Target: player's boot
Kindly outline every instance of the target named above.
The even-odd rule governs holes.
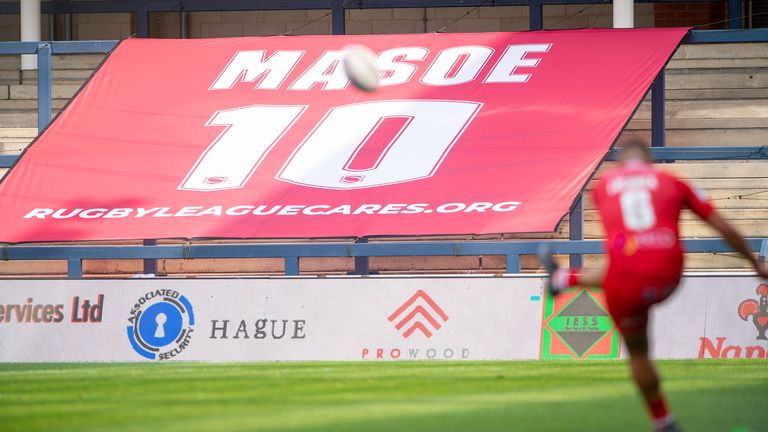
[[[658,426],[654,429],[658,432],[682,432],[682,430],[674,419],[672,419],[666,424],[662,426]]]
[[[565,289],[568,288],[567,283],[567,273],[564,269],[560,269],[553,257],[550,246],[542,245],[539,250],[538,256],[541,263],[548,274],[547,289],[552,296],[556,296]]]

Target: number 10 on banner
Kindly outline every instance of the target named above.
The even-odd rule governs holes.
[[[482,107],[479,102],[430,100],[387,100],[333,107],[296,148],[275,177],[279,180],[305,186],[327,189],[355,189],[381,186],[412,181],[432,177],[448,153]],[[243,188],[270,151],[308,108],[304,105],[254,105],[216,112],[205,125],[225,128],[203,153],[181,183],[179,190],[210,191]]]

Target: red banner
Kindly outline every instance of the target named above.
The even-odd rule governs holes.
[[[0,242],[71,240],[219,237],[250,238],[364,236],[553,231],[683,37],[687,29],[557,31],[509,33],[283,37],[185,40],[130,39],[121,43],[76,98],[29,149],[0,185]],[[361,43],[378,53],[382,88],[365,94],[349,84],[339,64],[345,45]]]

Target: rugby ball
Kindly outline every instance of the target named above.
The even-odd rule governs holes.
[[[351,83],[361,90],[368,92],[376,90],[379,86],[379,71],[375,65],[376,57],[374,53],[369,49],[361,45],[350,45],[344,49],[343,64],[344,70]]]

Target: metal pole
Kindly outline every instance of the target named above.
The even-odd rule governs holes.
[[[574,202],[573,206],[570,212],[569,221],[570,228],[569,237],[570,240],[584,240],[583,229],[584,222],[583,201],[583,195],[581,193]],[[583,256],[580,254],[570,254],[570,267],[573,269],[583,267]]]
[[[652,147],[661,147],[665,146],[665,71],[662,69],[657,76],[652,85],[651,90],[651,119]]]
[[[56,15],[51,13],[52,14],[47,14],[48,20],[48,41],[52,41],[56,39]]]
[[[69,41],[73,39],[73,26],[72,15],[71,13],[67,13],[65,14],[64,15],[64,39],[65,41]]]
[[[543,30],[543,7],[542,0],[531,0],[529,6],[529,30]]]
[[[51,118],[51,101],[52,89],[51,66],[51,47],[49,43],[41,43],[39,47],[35,60],[39,63],[38,76],[38,134],[44,130],[50,122]]]
[[[67,275],[69,279],[81,279],[83,275],[82,260],[78,258],[68,259]]]
[[[188,12],[184,11],[181,12],[180,21],[180,39],[184,39],[188,38]]]
[[[743,28],[743,17],[742,0],[728,0],[728,29],[739,29]]]
[[[516,274],[521,273],[521,269],[520,254],[506,254],[506,268],[505,272],[508,274]]]
[[[613,0],[613,28],[634,28],[634,0]]]
[[[333,0],[332,7],[332,35],[345,35],[345,15],[344,0]]]
[[[368,256],[356,256],[354,259],[355,264],[354,275],[370,275],[370,260]],[[358,244],[363,243],[368,243],[368,237],[361,237],[354,242]]]
[[[20,0],[20,13],[21,41],[40,41],[41,35],[41,0]],[[37,69],[37,57],[31,54],[21,56],[21,70],[33,70]]]
[[[285,276],[300,276],[300,271],[299,256],[287,256],[283,259],[285,259]]]
[[[136,11],[135,15],[136,23],[136,36],[142,38],[148,38],[150,33],[149,26],[150,17],[149,2],[146,0],[138,2]]]
[[[143,259],[143,274],[157,274],[157,260],[153,259]],[[157,246],[157,241],[153,239],[146,239],[142,241],[144,246]]]

